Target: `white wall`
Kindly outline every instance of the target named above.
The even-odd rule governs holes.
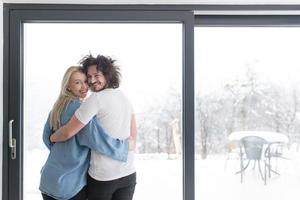
[[[2,48],[0,48],[0,133],[3,133],[3,123],[2,125],[3,117],[3,66],[2,68],[3,58],[3,3],[42,3],[40,4],[47,3],[55,3],[59,4],[63,3],[68,4],[247,4],[300,4],[300,0],[113,0],[115,1],[109,0],[4,0],[0,1],[0,45]],[[0,200],[2,199],[2,170],[3,138],[3,134],[0,134],[0,181],[1,179],[0,186]]]

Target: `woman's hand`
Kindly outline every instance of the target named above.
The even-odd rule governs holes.
[[[129,146],[129,150],[131,151],[135,151],[136,147],[136,139],[131,136],[128,138]]]

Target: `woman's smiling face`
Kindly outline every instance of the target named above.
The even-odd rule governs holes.
[[[88,90],[87,80],[85,74],[84,74],[80,72],[74,72],[71,76],[70,81],[68,86],[68,90],[74,95],[77,97],[81,98],[85,98],[87,94]]]

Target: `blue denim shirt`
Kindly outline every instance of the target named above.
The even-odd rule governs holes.
[[[128,152],[128,139],[124,140],[114,139],[109,136],[99,125],[95,117],[77,134],[65,142],[51,143],[49,138],[53,131],[50,125],[50,113],[44,127],[43,140],[50,152],[46,162],[41,171],[40,187],[39,188],[41,192],[58,200],[66,200],[71,198],[77,194],[86,184],[86,179],[90,158],[90,149],[120,161],[126,161]],[[80,100],[72,100],[63,110],[61,116],[61,124],[64,125],[70,120],[74,113],[80,105]]]

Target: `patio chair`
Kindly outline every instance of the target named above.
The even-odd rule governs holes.
[[[289,159],[283,155],[283,149],[285,144],[280,142],[273,142],[275,143],[270,143],[265,151],[266,163],[266,164],[268,168],[268,175],[269,179],[271,176],[271,172],[276,173],[274,174],[280,175],[277,169],[277,162],[279,158],[282,159]],[[271,162],[272,158],[275,158],[276,160],[275,170]]]
[[[243,182],[243,178],[245,170],[246,170],[252,160],[254,163],[254,169],[257,162],[260,175],[264,182],[265,185],[266,183],[266,165],[265,158],[263,154],[264,153],[265,145],[268,144],[266,140],[260,137],[256,136],[249,136],[242,138],[240,141],[240,170],[241,171],[237,172],[241,174],[241,183]],[[262,159],[263,160],[264,168],[264,173],[262,173],[261,164]],[[245,162],[247,162],[246,164],[245,166]]]

